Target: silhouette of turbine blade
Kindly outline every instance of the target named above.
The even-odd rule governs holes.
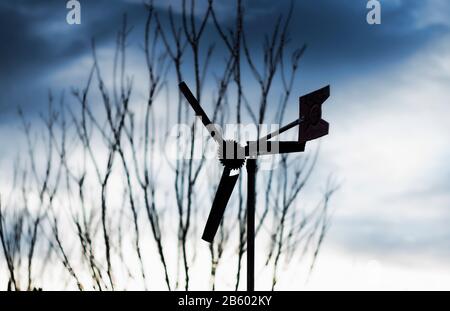
[[[207,115],[200,105],[198,101],[192,93],[184,81],[179,84],[179,88],[193,109],[196,115],[200,117],[202,122],[206,128],[209,132],[212,138],[219,144],[223,142],[223,138],[221,136],[220,131],[216,129],[215,125],[211,122]]]
[[[230,198],[238,178],[239,174],[234,175],[230,176],[231,170],[225,167],[222,174],[212,206],[210,213],[208,217],[202,237],[202,239],[210,243],[212,242],[217,231],[224,214],[225,209]]]

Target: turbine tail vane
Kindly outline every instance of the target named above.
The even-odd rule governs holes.
[[[327,135],[329,131],[329,123],[322,119],[322,104],[327,100],[330,95],[330,85],[300,97],[299,103],[300,107],[300,117],[299,136],[298,138],[299,142],[304,142],[316,139],[323,136]]]

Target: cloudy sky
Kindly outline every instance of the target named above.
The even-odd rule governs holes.
[[[308,284],[300,284],[301,288],[326,289],[405,289],[450,288],[450,121],[450,19],[450,3],[446,0],[397,0],[381,1],[382,14],[381,25],[368,25],[366,21],[366,0],[320,0],[315,1],[296,1],[291,30],[291,44],[301,46],[304,42],[309,46],[301,64],[301,72],[293,93],[300,95],[327,84],[331,84],[332,94],[325,106],[325,117],[331,124],[329,136],[322,140],[318,169],[308,191],[312,195],[322,190],[320,183],[331,171],[343,184],[333,201],[334,216],[332,226],[315,270]],[[13,150],[14,142],[11,138],[18,127],[17,107],[21,106],[31,119],[45,108],[48,90],[69,91],[71,86],[80,86],[90,65],[90,40],[94,36],[100,49],[110,47],[124,11],[128,13],[130,24],[141,29],[146,16],[141,1],[82,1],[82,25],[71,26],[66,23],[65,1],[45,1],[19,0],[0,2],[0,86],[0,140],[4,148],[0,157],[0,166],[8,165],[8,150]],[[246,31],[255,35],[269,31],[278,14],[287,10],[289,1],[246,1]],[[223,2],[219,4],[221,20],[226,23],[233,10],[231,3]],[[139,52],[140,33],[137,29],[131,36],[131,48]],[[156,1],[157,7],[163,9],[166,1]],[[180,1],[170,0],[175,9]],[[140,66],[131,60],[131,66]],[[255,39],[251,44],[261,44]]]

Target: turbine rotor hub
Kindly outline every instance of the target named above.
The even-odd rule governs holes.
[[[232,170],[237,170],[241,168],[245,163],[245,148],[243,147],[237,142],[233,140],[224,140],[222,145],[219,146],[218,153],[219,161],[223,166]]]

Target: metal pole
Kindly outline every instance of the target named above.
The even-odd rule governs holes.
[[[254,277],[255,237],[255,189],[256,173],[257,167],[255,158],[248,158],[246,166],[248,179],[247,188],[247,254],[247,291],[254,291]]]

